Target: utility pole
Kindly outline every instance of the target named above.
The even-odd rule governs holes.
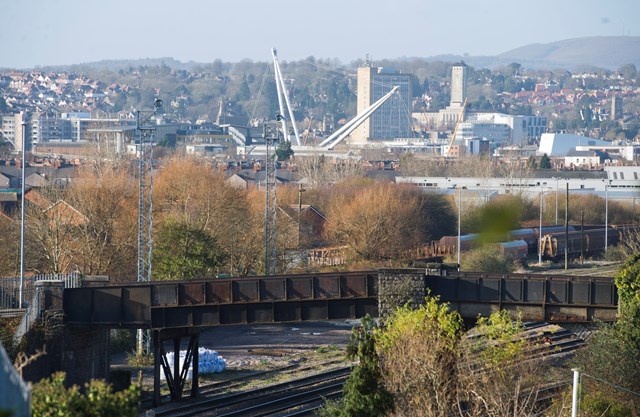
[[[539,231],[538,254],[538,264],[541,265],[542,263],[542,241],[543,243],[542,236],[542,228],[543,206],[543,186],[546,185],[546,182],[541,182],[539,183],[540,187],[540,192],[539,203],[540,207],[539,222]]]
[[[461,207],[462,199],[461,201],[462,195],[462,187],[461,187],[457,190],[459,191],[458,206],[458,222],[457,249],[457,260],[458,272],[460,269],[460,263],[461,259],[460,257],[461,235]]]
[[[580,255],[581,265],[584,263],[584,210],[581,210],[581,236],[580,249],[581,257]]]
[[[559,177],[555,177],[554,179],[556,180],[555,200],[555,225],[558,225],[558,185]]]
[[[153,133],[155,129],[155,118],[163,103],[161,99],[155,99],[153,111],[137,111],[138,151],[139,168],[138,172],[139,180],[138,222],[137,277],[137,282],[150,282],[152,278],[152,231],[153,225],[152,210],[153,194],[152,185],[153,163]],[[137,339],[137,349],[138,355],[149,351],[151,338],[149,332],[138,328]]]
[[[277,155],[271,153],[275,145],[279,144],[280,136],[280,132],[278,126],[283,120],[283,116],[279,114],[275,116],[277,121],[263,124],[263,137],[266,147],[266,155],[265,178],[266,187],[265,198],[265,257],[264,261],[265,271],[265,275],[275,275],[277,259],[276,256],[276,239],[277,235],[276,230],[276,217],[277,209],[276,186],[276,163]]]
[[[565,258],[565,270],[568,270],[568,230],[569,208],[569,184],[567,180],[566,186],[566,190],[565,213],[565,246],[564,250]]]
[[[24,251],[25,229],[25,180],[26,158],[26,132],[27,124],[25,120],[21,123],[22,129],[22,146],[21,181],[21,234],[20,257],[20,277],[19,300],[19,309],[23,309],[24,299]]]
[[[303,189],[302,184],[299,184],[298,191],[298,247],[300,247],[301,239],[301,233],[302,227],[301,229],[302,203],[302,199],[301,201],[302,193],[307,190]]]
[[[605,252],[607,251],[608,247],[608,188],[611,182],[611,180],[607,180],[606,182],[605,180],[605,244],[604,248]]]

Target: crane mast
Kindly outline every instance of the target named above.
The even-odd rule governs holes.
[[[296,143],[299,147],[301,144],[300,137],[298,131],[293,111],[289,99],[282,75],[277,57],[277,52],[276,48],[272,48],[272,53],[275,77],[280,115],[285,116],[284,106],[285,102],[292,126]],[[290,141],[290,139],[287,128],[286,120],[283,116],[280,121],[284,135],[286,140]],[[284,103],[282,102],[284,97]]]
[[[461,122],[464,115],[464,111],[467,103],[467,98],[465,98],[464,102],[461,108],[460,113],[453,132],[448,146],[447,151],[446,157],[449,157],[451,148],[456,136],[457,131],[460,123]]]

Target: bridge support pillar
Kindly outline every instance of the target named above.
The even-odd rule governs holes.
[[[180,329],[162,330],[153,330],[153,337],[154,365],[154,391],[153,402],[154,406],[159,406],[160,402],[161,368],[164,373],[165,377],[170,393],[172,401],[180,401],[188,375],[189,368],[192,369],[191,397],[196,397],[198,392],[199,384],[199,362],[198,358],[199,340],[199,330],[195,328],[178,328]],[[165,342],[172,341],[173,359],[173,367],[169,362],[165,348]],[[188,338],[188,345],[183,359],[181,361],[180,350],[183,338]]]

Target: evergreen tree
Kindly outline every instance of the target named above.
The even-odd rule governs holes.
[[[540,160],[540,169],[550,169],[551,167],[551,161],[548,155],[546,154],[547,153],[543,154]]]
[[[379,357],[376,351],[374,333],[375,324],[372,318],[368,316],[363,319],[360,327],[354,328],[347,351],[348,358],[353,360],[358,358],[359,362],[344,385],[344,396],[342,400],[329,404],[321,411],[320,415],[326,417],[367,417],[384,416],[388,412],[393,410],[393,395],[385,389],[382,383]]]
[[[280,142],[275,151],[278,161],[285,161],[292,157],[294,155],[294,151],[291,147],[291,142],[285,140]]]

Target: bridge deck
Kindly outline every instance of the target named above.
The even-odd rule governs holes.
[[[65,289],[63,298],[65,319],[68,324],[99,325],[113,327],[163,329],[191,327],[207,327],[231,324],[285,322],[355,318],[378,314],[378,273],[374,271],[313,274],[171,282],[158,282],[102,287]],[[501,309],[520,311],[527,320],[562,322],[572,321],[615,320],[617,309],[617,290],[611,278],[583,277],[556,275],[463,273],[450,271],[440,276],[424,275],[425,285],[433,295],[438,295],[466,318],[474,318]]]
[[[373,271],[360,272],[237,278],[233,279],[214,279],[203,281],[159,282],[108,287],[69,289],[64,292],[65,321],[70,324],[86,324],[118,327],[162,329],[188,327],[206,327],[229,324],[282,322],[357,318],[368,314],[377,316],[377,273]]]

